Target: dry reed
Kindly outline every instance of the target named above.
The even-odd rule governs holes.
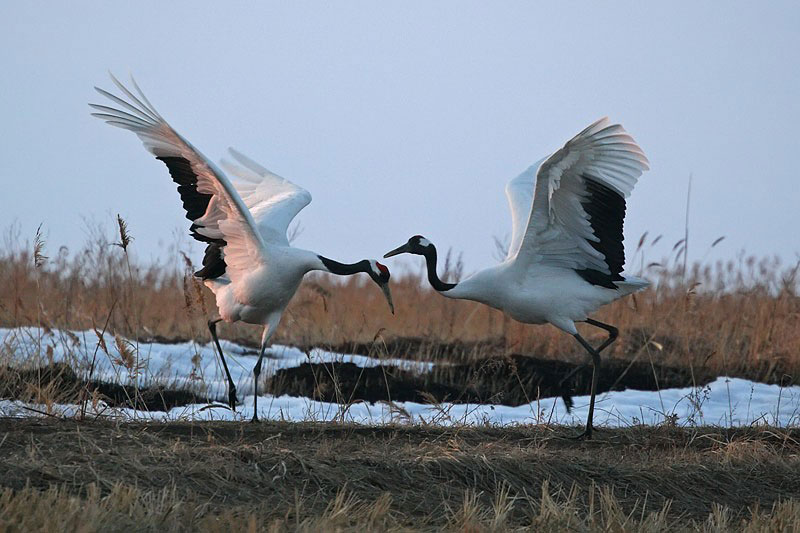
[[[629,260],[629,270],[638,270],[656,283],[653,288],[600,309],[595,318],[619,326],[623,335],[610,351],[611,357],[653,360],[664,364],[702,368],[730,375],[745,372],[767,376],[786,375],[787,384],[800,374],[800,299],[798,295],[798,265],[785,266],[778,258],[764,259],[742,256],[732,261],[690,265],[684,272],[685,241],[677,241],[669,258],[649,263],[644,255],[661,237],[648,240],[645,233]],[[175,251],[161,264],[142,264],[130,256],[131,236],[123,221],[119,218],[120,242],[114,243],[95,227],[84,249],[72,254],[62,247],[53,259],[47,260],[39,234],[33,247],[19,244],[19,235],[12,236],[0,254],[0,276],[7,282],[0,286],[0,326],[40,325],[48,328],[97,329],[106,322],[109,331],[133,339],[208,339],[206,320],[214,305],[211,293],[189,275],[194,267],[188,257]],[[285,344],[336,346],[354,342],[387,341],[398,338],[420,338],[429,349],[398,355],[434,359],[444,346],[464,346],[459,350],[447,350],[449,358],[473,358],[502,353],[519,353],[580,362],[583,353],[572,339],[550,326],[540,327],[519,324],[497,311],[476,303],[444,299],[429,289],[420,271],[394,275],[392,283],[398,314],[392,317],[375,285],[361,277],[337,278],[321,274],[309,275],[289,307],[273,340]],[[243,324],[220,326],[222,337],[256,344],[260,334],[259,328]],[[462,275],[464,264],[448,255],[442,277],[454,279]],[[587,335],[599,338],[602,333],[586,327]],[[40,267],[33,268],[32,253]]]

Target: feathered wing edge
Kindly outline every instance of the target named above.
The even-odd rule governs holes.
[[[228,149],[237,164],[223,159],[221,165],[231,177],[234,186],[253,216],[262,237],[267,242],[288,246],[287,231],[289,226],[298,213],[312,201],[311,194],[306,190],[268,170],[232,148]]]
[[[258,231],[255,221],[233,185],[220,170],[171,127],[155,109],[133,78],[130,79],[138,97],[109,72],[114,83],[130,101],[118,97],[105,90],[95,87],[98,92],[120,107],[89,104],[99,112],[91,114],[102,119],[111,125],[133,131],[140,139],[148,151],[167,164],[171,172],[180,164],[187,165],[197,181],[195,185],[197,193],[210,196],[207,207],[199,218],[193,219],[193,230],[198,234],[213,241],[225,240],[224,253],[228,273],[234,277],[240,272],[250,270],[254,261],[259,261],[266,251],[266,246]]]
[[[512,218],[512,231],[511,240],[507,251],[506,260],[510,259],[517,255],[527,228],[533,201],[536,178],[536,173],[546,158],[542,158],[506,184],[505,192]]]
[[[618,124],[610,124],[607,118],[602,118],[580,132],[538,166],[534,182],[531,174],[536,165],[509,183],[509,189],[518,188],[523,184],[533,186],[533,197],[523,236],[515,253],[514,260],[550,264],[581,271],[588,270],[620,280],[619,273],[611,273],[604,250],[608,250],[615,269],[620,271],[625,254],[621,249],[622,225],[625,209],[625,198],[629,195],[642,172],[649,168],[647,158],[631,136]],[[604,278],[601,284],[613,288],[611,281]],[[519,220],[515,218],[515,231]]]

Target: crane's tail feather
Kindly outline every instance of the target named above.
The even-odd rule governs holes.
[[[625,276],[623,281],[615,281],[614,284],[618,287],[618,291],[624,295],[628,295],[645,289],[652,284],[646,279],[630,276]]]

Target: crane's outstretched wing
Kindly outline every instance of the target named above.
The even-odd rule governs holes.
[[[143,143],[146,149],[166,164],[173,179],[177,184],[187,217],[192,223],[190,231],[195,239],[208,243],[202,269],[195,274],[205,279],[214,279],[226,273],[233,282],[241,274],[249,271],[261,261],[266,249],[253,217],[232,184],[220,170],[171,127],[155,109],[132,78],[133,86],[138,94],[138,98],[112,75],[112,79],[123,94],[122,98],[96,87],[97,91],[119,107],[114,107],[96,104],[89,105],[98,111],[92,114],[112,125],[133,131]]]
[[[512,248],[509,255],[514,261],[529,265],[536,263],[574,269],[590,283],[615,289],[614,281],[623,281],[621,274],[624,262],[623,225],[626,206],[625,202],[643,171],[648,170],[648,161],[643,152],[630,135],[618,124],[610,124],[607,118],[603,118],[586,128],[535,168],[535,186],[532,182],[533,167],[511,182],[507,188],[508,197],[519,198],[520,206],[526,198],[515,192],[533,184],[534,196],[524,230],[516,249]],[[515,223],[515,237],[522,228],[517,228],[520,219],[515,212],[515,204],[510,200]]]
[[[229,152],[239,165],[224,160],[220,163],[232,178],[233,185],[252,214],[261,236],[266,242],[288,246],[287,231],[289,224],[301,210],[311,202],[312,198],[308,191],[273,173],[230,147]]]

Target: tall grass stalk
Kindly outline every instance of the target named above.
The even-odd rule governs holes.
[[[134,353],[130,354],[125,343],[118,343],[118,350],[124,364],[130,372],[132,367],[134,375],[134,388],[136,405],[140,404],[140,372],[144,365],[139,361],[140,356],[139,341],[140,337],[141,319],[136,299],[135,284],[128,249],[134,239],[130,234],[127,223],[118,213],[116,218],[119,238],[119,242],[113,244],[122,249],[128,276],[127,280],[128,304],[129,310],[133,315],[133,325]]]
[[[38,345],[38,354],[43,353],[42,344],[42,316],[43,310],[41,300],[41,271],[49,258],[44,255],[45,243],[42,231],[42,224],[39,224],[35,234],[32,253],[36,288],[36,298],[35,300],[38,330],[37,347]],[[38,386],[38,390],[42,389],[41,369],[43,364],[38,359],[36,362],[39,369],[37,374]]]

